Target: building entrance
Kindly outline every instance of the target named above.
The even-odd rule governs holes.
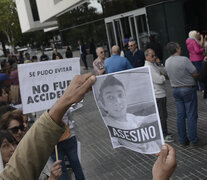
[[[146,8],[142,8],[140,9],[139,9],[121,14],[120,14],[106,18],[105,19],[105,24],[108,42],[109,48],[116,44],[120,46],[121,49],[123,49],[125,39],[134,38],[137,42],[138,46],[140,49],[144,49],[150,34],[147,17],[146,10]]]

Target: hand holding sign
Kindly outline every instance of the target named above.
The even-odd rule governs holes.
[[[92,85],[95,81],[96,80],[95,75],[94,77],[92,73],[86,73],[88,74],[80,75],[76,75],[70,84],[70,86],[68,87],[63,95],[63,97],[67,98],[68,100],[72,102],[73,103],[69,105],[76,103],[80,102],[83,98],[86,92],[90,89]]]
[[[58,123],[60,123],[64,114],[66,111],[72,104],[80,102],[83,98],[85,94],[91,87],[94,82],[95,82],[96,78],[92,73],[86,73],[88,74],[80,75],[76,75],[63,95],[50,110],[49,113],[52,119]]]
[[[153,172],[153,180],[159,180],[164,179],[162,180],[169,179],[169,178],[173,172],[176,166],[176,156],[175,149],[169,145],[168,144],[164,144],[160,153],[159,152],[159,156],[153,167],[152,174]]]

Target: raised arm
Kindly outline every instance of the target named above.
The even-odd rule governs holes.
[[[7,165],[3,171],[0,175],[0,179],[7,180],[36,180],[39,176],[49,157],[55,145],[65,130],[65,126],[62,120],[62,118],[67,109],[74,103],[76,103],[83,99],[86,92],[90,89],[92,85],[95,81],[95,76],[92,75],[92,72],[84,75],[79,75],[74,78],[69,86],[63,95],[50,110],[49,112],[46,111],[34,124],[26,134],[20,142],[12,157],[10,159]]]
[[[90,89],[92,85],[95,81],[95,76],[92,75],[92,73],[87,73],[89,74],[79,75],[75,76],[63,95],[56,103],[51,109],[49,112],[50,117],[58,124],[63,123],[62,120],[63,115],[64,115],[67,110],[72,104],[80,102],[83,98],[86,92]]]

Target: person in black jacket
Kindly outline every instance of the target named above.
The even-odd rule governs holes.
[[[83,61],[86,71],[88,68],[87,61],[86,60],[86,56],[87,54],[85,45],[82,43],[81,42],[79,39],[78,44],[79,45],[81,60]]]
[[[203,98],[206,99],[206,104],[207,102],[207,55],[205,59],[204,57],[202,68],[200,73],[198,77],[198,79],[199,81],[204,83],[205,87],[204,91]]]
[[[58,52],[56,48],[53,49],[52,59],[55,60],[56,58],[57,55],[60,59],[63,59],[62,55]]]
[[[44,53],[44,49],[41,50],[42,54],[40,57],[40,61],[45,61],[49,60],[49,57]]]
[[[130,39],[128,43],[129,51],[128,50],[125,54],[125,56],[129,61],[133,67],[134,68],[140,67],[144,66],[145,58],[144,53],[143,51],[138,49],[136,41],[134,39]]]
[[[69,46],[68,46],[65,53],[65,57],[68,58],[72,58],[73,56],[73,54]]]

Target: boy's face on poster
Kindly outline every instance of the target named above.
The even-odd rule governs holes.
[[[124,118],[122,117],[126,116],[126,111],[127,107],[126,96],[125,91],[122,86],[116,85],[112,86],[108,87],[110,86],[104,88],[103,91],[103,98],[104,102],[103,103],[104,109],[108,112],[109,116],[113,117],[113,118],[118,120],[118,118]]]

